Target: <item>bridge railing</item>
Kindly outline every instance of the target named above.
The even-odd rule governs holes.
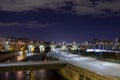
[[[6,72],[11,71],[18,71],[22,70],[23,71],[30,70],[34,70],[47,69],[60,69],[66,66],[66,62],[62,61],[33,61],[29,62],[16,62],[4,63],[0,63],[0,71],[8,71]]]

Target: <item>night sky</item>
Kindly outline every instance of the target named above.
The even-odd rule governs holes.
[[[6,37],[8,36],[13,37],[17,37],[22,38],[22,37],[31,39],[32,40],[42,40],[49,41],[64,42],[62,41],[69,42],[74,42],[72,41],[82,42],[91,40],[95,38],[102,39],[111,40],[115,40],[116,37],[120,37],[120,0],[0,0],[0,36]]]

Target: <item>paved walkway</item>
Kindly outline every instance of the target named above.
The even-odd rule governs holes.
[[[94,72],[98,74],[104,75],[110,77],[117,78],[117,80],[120,80],[120,64],[109,62],[97,60],[97,59],[89,57],[84,57],[76,54],[72,54],[64,52],[62,52],[58,50],[55,52],[47,54],[50,56],[53,56],[60,59],[61,60],[63,60],[73,64],[80,67]]]

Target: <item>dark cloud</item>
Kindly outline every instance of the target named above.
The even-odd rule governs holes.
[[[7,11],[14,11],[19,12],[24,11],[35,10],[39,8],[44,8],[42,9],[47,8],[54,9],[58,8],[62,6],[66,6],[65,5],[64,1],[69,1],[67,0],[0,0],[0,10]]]
[[[13,27],[24,28],[22,27],[27,28],[44,28],[49,27],[55,24],[56,23],[40,23],[36,21],[31,21],[29,22],[22,23],[20,22],[8,22],[6,23],[0,22],[0,27]]]
[[[73,10],[79,15],[96,15],[101,16],[99,15],[105,16],[120,16],[119,13],[120,15],[120,7],[119,3],[120,5],[120,0],[78,0],[75,2],[75,6],[73,6]],[[117,12],[117,15],[116,14]]]
[[[74,4],[69,6],[69,7],[71,6],[72,7],[71,12],[75,13],[73,14],[82,15],[96,15],[101,16],[99,15],[109,16],[113,16],[115,15],[120,16],[120,0],[0,0],[0,10],[3,11],[11,11],[15,12],[30,11],[30,10],[34,11],[38,9],[44,9],[48,8],[46,9],[58,10],[62,8],[60,7],[64,7],[66,6],[67,8],[68,4],[65,3],[67,2],[71,2]]]

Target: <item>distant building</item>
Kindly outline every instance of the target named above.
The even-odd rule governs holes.
[[[115,44],[115,48],[116,50],[120,50],[120,37],[118,37],[117,39],[116,37]]]
[[[70,49],[74,50],[78,50],[78,46],[76,42],[73,42],[72,44],[72,48]]]
[[[0,37],[0,45],[5,45],[6,41],[6,38]]]
[[[81,44],[82,47],[83,45],[83,48],[88,49],[100,49],[111,50],[115,49],[115,42],[110,40],[104,40],[96,39],[91,40],[93,41],[88,41]]]

